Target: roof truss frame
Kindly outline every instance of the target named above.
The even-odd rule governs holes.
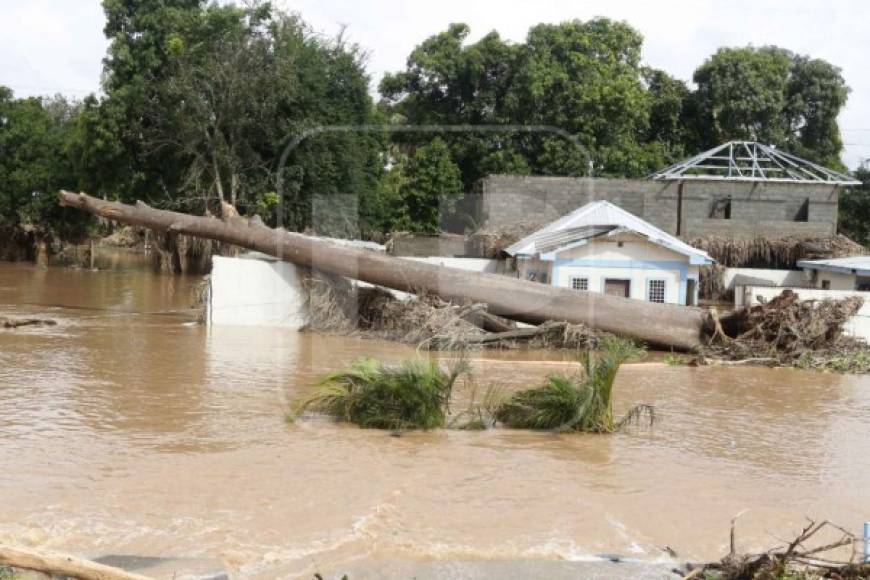
[[[834,171],[780,150],[772,146],[750,141],[731,141],[673,165],[655,173],[650,176],[653,180],[707,180],[754,181],[792,183],[814,183],[832,185],[858,185],[862,183],[848,175]]]

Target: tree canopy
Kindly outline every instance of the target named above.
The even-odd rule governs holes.
[[[493,31],[471,43],[469,26],[457,22],[412,49],[404,69],[385,75],[379,84],[380,103],[372,101],[364,51],[340,35],[331,38],[314,32],[299,15],[286,13],[263,1],[238,4],[191,0],[103,0],[109,46],[104,62],[103,92],[73,103],[61,97],[16,99],[11,91],[0,88],[0,226],[31,226],[68,236],[82,235],[85,223],[55,209],[51,197],[58,187],[79,187],[101,197],[150,203],[197,213],[217,210],[221,199],[237,205],[243,213],[258,213],[269,223],[330,234],[374,236],[398,228],[420,231],[437,230],[440,212],[448,210],[485,175],[499,173],[640,177],[680,158],[731,139],[756,139],[833,168],[841,168],[842,141],[836,120],[849,94],[840,70],[829,63],[777,47],[721,48],[696,69],[692,86],[642,62],[643,36],[629,24],[604,18],[533,25],[522,42],[509,42]],[[843,200],[858,215],[866,202],[857,194]],[[420,132],[394,130],[423,125]]]

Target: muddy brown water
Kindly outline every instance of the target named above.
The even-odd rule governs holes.
[[[413,355],[411,348],[381,342],[259,328],[207,328],[192,321],[189,309],[200,278],[152,274],[139,256],[121,253],[97,262],[100,271],[0,263],[0,315],[51,316],[58,326],[0,331],[0,540],[94,556],[112,554],[218,559],[240,577],[309,577],[317,569],[339,570],[358,561],[525,560],[583,559],[605,551],[657,562],[668,559],[660,548],[670,546],[684,559],[718,558],[727,548],[729,520],[739,512],[738,539],[742,548],[761,550],[789,537],[808,517],[830,519],[856,532],[870,516],[870,378],[754,368],[672,368],[659,364],[626,366],[615,387],[617,412],[639,402],[656,405],[658,424],[613,436],[565,435],[496,429],[483,432],[437,431],[397,436],[311,418],[290,426],[283,417],[291,399],[308,391],[320,375],[362,355],[394,360]],[[566,366],[564,354],[511,352],[476,355],[477,382],[523,386]]]

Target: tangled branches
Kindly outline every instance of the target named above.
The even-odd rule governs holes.
[[[842,334],[846,322],[860,310],[863,300],[859,297],[848,297],[841,300],[799,300],[799,296],[791,290],[784,290],[781,295],[763,304],[745,308],[721,320],[721,329],[714,333],[709,343],[702,351],[703,357],[740,362],[756,362],[843,372],[870,372],[870,348],[863,342]]]
[[[691,578],[702,578],[714,580],[761,580],[830,578],[840,580],[858,580],[870,577],[870,563],[862,562],[856,548],[860,540],[852,533],[828,521],[817,523],[811,520],[796,537],[787,544],[760,554],[738,554],[735,545],[735,518],[732,522],[731,533],[731,549],[729,554],[719,562],[698,566],[688,565],[684,580]],[[825,533],[834,534],[831,538],[818,542],[813,539]],[[849,553],[848,559],[835,559],[837,554]],[[816,541],[814,545],[809,544],[811,540]]]

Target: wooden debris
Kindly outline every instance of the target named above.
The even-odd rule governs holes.
[[[870,372],[870,346],[861,341],[843,334],[843,325],[860,310],[864,301],[859,297],[849,297],[839,300],[800,300],[797,293],[788,289],[766,303],[742,309],[726,317],[713,316],[713,323],[717,325],[706,346],[701,349],[701,357],[746,364],[750,362],[854,372]]]
[[[858,580],[870,577],[870,563],[862,562],[857,547],[860,541],[855,535],[827,521],[817,523],[811,520],[795,538],[786,545],[775,548],[760,554],[738,554],[735,545],[735,521],[732,519],[730,552],[722,561],[700,565],[687,564],[683,572],[683,580],[691,578],[703,578],[713,580],[762,580],[785,578],[828,578],[840,580]],[[835,538],[827,540],[813,540],[824,533],[833,533]],[[837,560],[836,556],[844,552],[849,554],[849,558]]]
[[[0,317],[0,327],[7,329],[13,329],[28,326],[55,326],[57,322],[50,319],[26,318],[10,318]]]
[[[0,545],[0,565],[29,570],[83,580],[149,580],[148,577],[124,571],[124,570],[68,555],[19,547]]]
[[[309,328],[316,331],[352,333],[360,336],[400,341],[428,349],[451,350],[470,348],[515,348],[521,346],[536,348],[586,348],[596,346],[605,333],[595,331],[583,325],[564,322],[546,322],[538,326],[517,328],[511,322],[489,313],[486,304],[467,302],[457,304],[423,292],[405,299],[398,299],[388,291],[375,287],[355,287],[342,278],[315,272],[303,277],[303,284],[308,292]]]

